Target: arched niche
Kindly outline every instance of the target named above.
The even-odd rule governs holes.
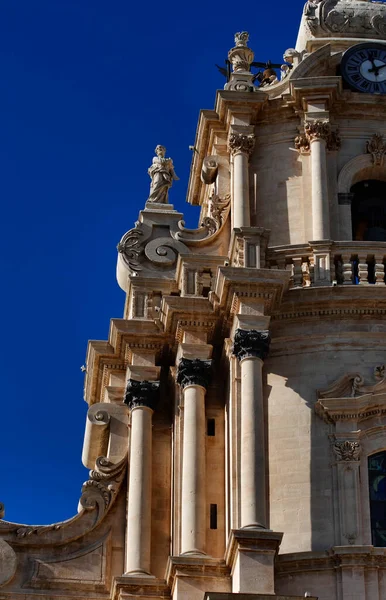
[[[386,166],[382,165],[375,165],[371,154],[364,154],[356,157],[349,161],[342,169],[339,174],[338,181],[338,193],[344,195],[350,194],[352,186],[360,181],[373,180],[386,181]]]
[[[339,225],[340,239],[347,241],[353,239],[352,232],[352,222],[351,203],[353,198],[352,189],[355,184],[366,181],[381,181],[386,182],[386,164],[375,164],[372,154],[362,154],[349,161],[341,170],[338,177],[338,193],[339,215]]]

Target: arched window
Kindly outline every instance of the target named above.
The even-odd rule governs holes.
[[[362,241],[386,241],[386,182],[377,180],[368,180],[366,181],[361,181],[352,186],[351,190],[352,196],[352,228],[353,240]]]
[[[372,537],[372,542],[374,546],[381,547],[386,547],[386,450],[370,456],[368,460],[369,478],[370,506]]]

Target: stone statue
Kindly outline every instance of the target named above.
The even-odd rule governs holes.
[[[165,158],[166,148],[158,144],[155,150],[156,155],[153,159],[151,167],[147,170],[151,179],[150,192],[147,202],[152,202],[162,204],[168,203],[168,192],[174,180],[179,180],[174,170],[173,162],[171,158]]]

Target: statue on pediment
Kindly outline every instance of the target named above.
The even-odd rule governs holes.
[[[153,159],[151,167],[148,169],[148,173],[151,179],[150,192],[147,202],[151,202],[161,204],[168,204],[168,192],[174,180],[179,180],[174,170],[173,159],[165,157],[166,149],[163,145],[157,145],[155,151],[156,155]]]

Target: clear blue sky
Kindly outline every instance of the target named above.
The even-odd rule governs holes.
[[[107,339],[110,318],[123,316],[124,294],[115,281],[116,246],[123,234],[131,228],[148,195],[149,183],[147,172],[156,143],[165,145],[181,180],[175,183],[170,198],[177,209],[187,212],[190,224],[198,211],[184,204],[191,157],[188,146],[194,142],[198,113],[201,108],[213,108],[216,90],[225,84],[214,65],[223,63],[236,31],[249,30],[256,60],[282,61],[282,52],[295,43],[304,0],[244,3],[224,2],[129,2],[125,0],[20,0],[16,2],[2,0],[0,10],[0,174],[2,207],[0,244],[2,291],[0,298],[2,322],[1,368],[0,499],[6,505],[6,520],[35,524],[59,521],[75,514],[82,484],[88,475],[80,460],[87,406],[83,400],[83,375],[79,368],[84,362],[88,339]]]

